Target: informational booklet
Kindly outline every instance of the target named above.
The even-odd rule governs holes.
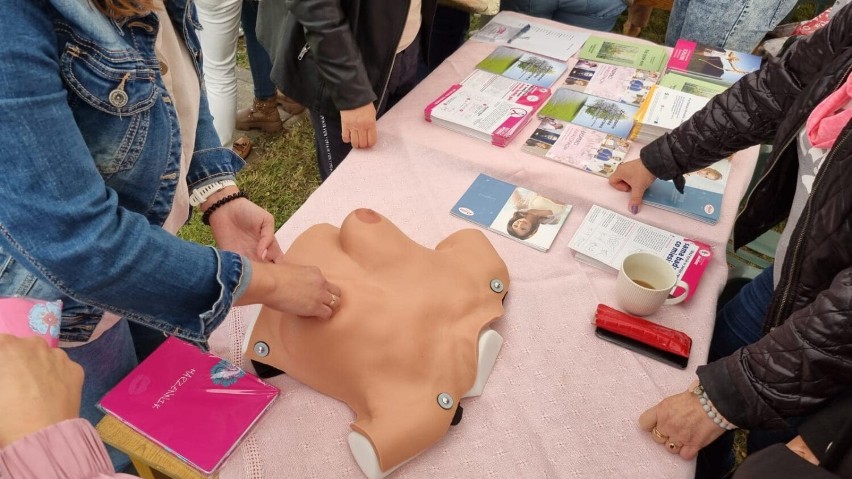
[[[550,97],[551,90],[476,69],[460,84],[454,85],[434,101],[426,106],[424,113],[426,120],[446,128],[488,141],[497,146],[505,147],[533,117],[536,109]]]
[[[523,151],[536,155],[601,176],[609,177],[623,160],[630,146],[630,141],[626,139],[569,123],[546,118],[542,120],[539,126],[522,147]]]
[[[646,191],[642,200],[647,204],[693,218],[707,223],[714,224],[718,221],[721,210],[722,200],[730,169],[730,158],[725,158],[708,167],[685,175],[685,185],[683,194],[677,191],[673,182],[657,179]]]
[[[686,301],[695,294],[702,276],[712,257],[713,253],[709,245],[641,222],[598,206],[594,204],[570,241],[569,247],[576,252],[575,257],[579,260],[604,269],[618,271],[625,257],[636,252],[647,252],[658,255],[670,263],[680,279],[690,285]],[[682,288],[676,286],[671,293],[676,296],[682,294]]]
[[[477,65],[478,69],[493,73],[541,87],[550,88],[568,68],[566,63],[550,59],[543,56],[525,52],[517,49],[504,46],[500,46]]]
[[[543,119],[548,118],[556,121],[567,122],[624,138],[628,137],[632,129],[634,120],[639,108],[628,104],[589,95],[563,87],[556,90],[546,105],[540,109],[539,117]]]
[[[679,39],[674,47],[666,68],[728,85],[732,84],[744,76],[760,68],[762,60],[760,56],[710,46],[684,39]]]
[[[640,70],[634,68],[615,65],[589,60],[572,58],[568,63],[569,73],[564,83],[566,88],[585,93],[590,95],[617,101],[637,106],[641,105],[646,97],[651,86],[655,84],[659,78],[659,72]]]
[[[564,62],[574,55],[586,41],[589,36],[586,32],[549,26],[540,23],[530,22],[509,13],[501,12],[472,36],[473,40],[504,44],[520,49],[560,60]]]
[[[589,36],[577,55],[581,59],[629,67],[655,72],[660,72],[668,57],[667,49],[662,46],[627,40],[622,37],[617,39],[594,36]]]
[[[677,127],[706,105],[709,98],[688,93],[657,85],[651,88],[648,99],[641,107],[635,116],[635,126],[629,137],[644,143],[648,143]]]
[[[213,474],[240,443],[251,428],[279,395],[279,390],[225,360],[171,336],[136,368],[103,397],[98,406],[105,412],[115,417],[155,443],[205,474]]]
[[[552,244],[571,210],[572,206],[560,201],[548,198],[528,189],[496,179],[484,174],[480,174],[452,209],[451,214],[476,224],[489,230],[540,250],[547,251]]]
[[[686,75],[673,71],[668,71],[663,76],[657,85],[664,87],[694,95],[710,98],[725,91],[728,87],[725,85],[704,80]]]

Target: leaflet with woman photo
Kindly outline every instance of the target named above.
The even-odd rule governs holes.
[[[542,251],[549,249],[571,210],[571,205],[548,198],[533,191],[496,179],[484,174],[480,174],[451,210],[451,214]]]

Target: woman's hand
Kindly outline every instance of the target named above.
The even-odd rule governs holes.
[[[341,111],[342,140],[346,143],[350,143],[353,148],[369,148],[375,145],[377,138],[376,117],[377,113],[375,107],[372,102],[354,109]]]
[[[38,337],[18,338],[10,335],[0,334],[0,406],[0,410],[5,412],[0,423],[0,449],[21,438],[62,421],[79,417],[79,413],[84,372],[81,367],[69,359],[63,350],[50,348],[43,339]]]
[[[671,453],[678,454],[683,458],[689,460],[697,456],[700,449],[707,446],[726,431],[717,425],[707,414],[703,409],[698,398],[691,390],[697,385],[697,381],[689,390],[669,397],[644,412],[639,419],[640,426],[646,431],[650,432],[653,439],[664,446]]]
[[[274,219],[272,215],[256,204],[244,198],[239,198],[223,205],[210,215],[210,224],[213,235],[219,248],[231,251],[245,256],[254,261],[275,261],[284,255],[274,236]],[[215,198],[223,197],[230,193],[223,192],[210,199],[215,202]]]
[[[298,265],[278,260],[277,264],[252,262],[252,278],[246,291],[239,299],[235,305],[256,304],[263,304],[274,309],[300,316],[329,319],[344,299],[338,286],[328,282],[317,267]]]
[[[641,208],[644,192],[649,188],[656,178],[644,165],[639,158],[621,163],[609,179],[609,184],[620,191],[626,192],[630,192],[630,198],[628,204],[628,210],[633,214],[637,214]]]

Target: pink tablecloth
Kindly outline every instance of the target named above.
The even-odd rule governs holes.
[[[685,305],[666,307],[648,319],[685,331],[694,339],[692,354],[687,370],[680,370],[597,339],[590,323],[597,303],[612,303],[616,275],[576,261],[567,245],[592,203],[626,214],[627,195],[608,187],[606,179],[519,151],[524,139],[536,128],[532,123],[505,149],[426,123],[422,108],[452,84],[466,76],[496,45],[470,41],[379,121],[379,143],[371,150],[355,151],[277,233],[283,248],[312,224],[327,222],[337,226],[353,208],[369,207],[385,215],[418,243],[432,247],[452,232],[472,225],[450,215],[449,211],[480,171],[570,203],[574,208],[550,251],[543,253],[496,234],[486,233],[508,266],[512,282],[504,316],[493,327],[506,339],[482,397],[463,400],[464,418],[439,443],[400,468],[393,477],[494,477],[691,478],[695,465],[669,453],[636,425],[640,413],[663,397],[685,389],[706,358],[717,296],[727,279],[725,249],[738,204],[747,187],[756,159],[756,148],[737,154],[733,162],[720,221],[713,226],[646,206],[637,219],[705,241],[716,253],[694,297]],[[345,441],[354,415],[345,405],[284,376],[271,380],[284,394],[224,467],[222,478],[317,477],[357,477],[361,475]],[[239,352],[246,321],[257,313],[257,308],[237,308],[211,340],[214,351],[245,367]]]

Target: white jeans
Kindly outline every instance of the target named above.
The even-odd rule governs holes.
[[[241,11],[243,0],[196,0],[195,3],[203,29],[197,32],[203,52],[203,70],[210,111],[213,117],[214,126],[223,145],[230,145],[234,133],[237,97],[236,56]]]

